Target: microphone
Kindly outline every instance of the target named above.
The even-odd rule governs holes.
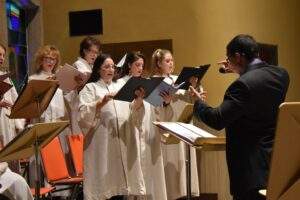
[[[226,72],[225,66],[224,68],[223,66],[219,68],[219,73],[225,74]]]
[[[218,72],[219,70],[219,73],[225,74],[228,73],[233,73],[233,71],[228,68],[227,68],[223,65],[219,68]]]

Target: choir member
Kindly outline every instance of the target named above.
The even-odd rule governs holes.
[[[184,142],[180,142],[177,144],[166,144],[162,145],[164,166],[165,168],[165,173],[168,199],[176,199],[186,195],[186,167],[185,163],[186,157],[186,148]],[[174,84],[178,76],[173,75],[174,67],[174,60],[172,54],[169,50],[163,49],[158,49],[153,52],[152,58],[152,66],[154,73],[154,77],[165,77],[165,81],[170,84]],[[168,119],[164,116],[161,117],[160,121],[177,121],[187,102],[192,101],[188,91],[179,90],[172,96],[172,100],[169,106],[173,108],[173,115],[172,119]],[[199,188],[197,167],[196,158],[196,152],[194,148],[191,148],[191,172],[192,182],[191,186],[192,195],[199,196]],[[188,81],[195,87],[197,80],[196,78],[192,78]]]

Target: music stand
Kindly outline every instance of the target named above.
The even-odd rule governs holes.
[[[185,160],[186,168],[186,182],[187,196],[187,200],[191,200],[192,199],[191,190],[191,152],[190,147],[193,147],[197,149],[209,150],[213,150],[215,149],[219,150],[221,149],[225,149],[225,138],[220,137],[216,140],[212,141],[209,141],[209,142],[199,146],[196,146],[187,141],[182,138],[179,137],[174,134],[171,134],[176,137],[185,143],[186,151],[186,162]],[[219,139],[219,141],[217,140]]]
[[[40,117],[42,113],[46,110],[59,85],[57,80],[41,80],[35,79],[37,80],[30,80],[25,86],[22,90],[12,108],[11,107],[11,112],[9,116],[10,119],[24,118],[28,119],[37,118],[40,122]],[[36,157],[35,165],[37,176],[36,175],[35,193],[36,199],[40,199],[40,188],[39,159],[38,154],[39,138],[36,138],[35,145],[34,143]],[[24,151],[28,151],[28,149],[24,149]]]
[[[25,86],[25,87],[21,92],[18,97],[11,110],[11,115],[10,113],[9,118],[13,119],[20,118],[32,119],[33,118],[39,118],[44,111],[45,111],[48,106],[58,87],[58,81],[54,80],[30,80]]]
[[[42,148],[46,145],[63,130],[69,125],[69,121],[59,121],[61,122],[38,123],[31,125],[27,127],[18,135],[3,148],[0,152],[0,162],[16,160],[32,156],[34,153],[36,161],[35,169],[37,174],[36,178],[35,191],[35,198],[38,199],[40,198],[40,187],[39,158],[39,152],[40,148]]]
[[[299,199],[300,193],[300,147],[299,143],[300,139],[300,102],[290,102],[281,104],[279,108],[279,112],[277,124],[275,135],[275,139],[272,157],[269,180],[268,179],[267,200],[290,200]]]
[[[205,139],[207,138],[203,138],[203,141],[198,144],[193,143],[188,139],[184,137],[183,137],[179,134],[167,129],[159,123],[153,122],[153,124],[161,128],[162,129],[167,130],[171,135],[184,142],[185,143],[186,151],[186,158],[185,162],[186,168],[186,184],[187,196],[187,200],[191,200],[192,199],[191,190],[191,156],[190,147],[192,147],[205,150],[211,150],[225,148],[225,146],[226,142],[224,137],[216,137],[212,139],[211,138]]]

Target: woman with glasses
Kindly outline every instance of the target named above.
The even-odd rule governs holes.
[[[60,53],[58,49],[54,46],[50,45],[46,45],[41,47],[40,47],[36,53],[35,58],[35,73],[29,77],[29,81],[32,80],[53,80],[55,72],[60,62]],[[62,90],[58,88],[55,93],[46,110],[42,114],[40,118],[39,122],[54,122],[59,121],[65,118],[66,112],[63,94]],[[68,152],[68,145],[65,137],[68,133],[66,130],[59,134],[60,142],[61,140],[63,150],[66,155]],[[30,167],[30,173],[31,179],[33,182],[35,176],[34,165],[34,158],[31,158]],[[67,192],[62,192],[54,194],[64,196],[68,195]],[[69,160],[68,163],[72,163]]]
[[[142,106],[142,98],[138,97],[131,103],[115,100],[112,98],[120,88],[120,84],[114,81],[115,73],[115,66],[113,61],[109,55],[102,54],[96,58],[91,76],[88,82],[80,92],[79,97],[79,109],[80,119],[79,124],[85,134],[84,159],[84,199],[96,199],[103,200],[112,198],[115,199],[122,199],[122,196],[145,196],[145,187],[142,170],[139,164],[139,155],[140,151],[136,148],[138,144],[138,140],[136,135],[130,133],[132,121],[136,121],[139,115],[131,115]]]
[[[32,80],[35,79],[42,80],[53,79],[54,77],[55,72],[60,62],[60,53],[58,49],[54,46],[50,45],[46,45],[46,46],[41,47],[37,52],[35,56],[35,74],[31,75],[28,80]],[[64,117],[66,113],[65,112],[65,107],[62,90],[58,88],[51,101],[49,105],[42,115],[41,120],[45,122],[50,122],[57,121]]]
[[[77,84],[77,89],[65,94],[65,98],[68,103],[68,110],[70,118],[71,124],[72,133],[74,134],[78,134],[82,132],[78,125],[78,93],[84,86],[86,82],[92,71],[95,60],[100,53],[100,41],[94,37],[88,36],[81,41],[80,45],[80,49],[79,51],[80,57],[78,57],[76,62],[73,65],[74,67],[84,74],[85,75],[77,76],[75,79],[78,85]]]

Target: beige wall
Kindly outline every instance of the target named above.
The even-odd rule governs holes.
[[[69,37],[68,22],[68,11],[94,9],[99,8],[103,9],[104,29],[104,35],[96,36],[104,43],[137,41],[166,39],[172,39],[175,59],[178,73],[182,65],[194,65],[211,63],[212,66],[202,83],[208,92],[208,102],[213,105],[218,105],[221,101],[225,90],[236,77],[235,75],[222,75],[217,73],[216,62],[224,58],[226,44],[233,36],[239,33],[248,33],[252,35],[260,42],[264,43],[277,44],[278,48],[279,63],[289,71],[291,79],[290,87],[287,98],[288,101],[300,101],[300,79],[296,76],[300,76],[300,68],[298,61],[300,54],[300,14],[297,10],[300,6],[300,0],[254,0],[248,1],[232,0],[125,0],[41,0],[43,8],[37,15],[43,18],[42,23],[38,17],[33,22],[32,26],[39,27],[38,30],[30,29],[29,43],[34,43],[29,53],[33,55],[36,48],[41,43],[57,45],[62,53],[63,62],[73,63],[77,56],[79,43],[83,37]],[[214,192],[219,191],[220,199],[224,199],[228,194],[228,189],[226,185],[227,178],[219,178],[226,176],[224,167],[225,160],[222,152],[212,152],[201,156],[201,169],[203,173],[201,181],[201,192]],[[0,0],[0,42],[7,44],[7,28],[5,13],[5,0]],[[220,189],[217,184],[224,186]]]
[[[45,43],[49,43],[57,45],[61,51],[64,62],[72,63],[77,57],[79,43],[83,37],[69,37],[68,16],[69,11],[93,9],[99,8],[103,9],[104,34],[96,37],[100,38],[103,43],[167,39],[173,39],[174,54],[178,73],[182,65],[193,65],[211,63],[212,67],[202,82],[209,93],[208,102],[216,106],[222,99],[225,90],[236,76],[232,75],[221,75],[217,73],[216,62],[224,58],[226,44],[233,36],[239,33],[248,33],[252,35],[260,42],[274,44],[278,44],[279,54],[279,63],[289,70],[291,77],[291,84],[287,100],[300,101],[300,80],[296,76],[300,72],[297,61],[300,53],[299,46],[300,40],[297,36],[300,32],[298,23],[300,16],[296,10],[300,3],[296,0],[262,0],[243,1],[237,0],[189,0],[185,1],[163,0],[140,1],[132,0],[63,0],[43,0],[44,38]]]
[[[300,79],[296,77],[300,75],[300,67],[297,61],[300,56],[299,40],[300,30],[300,14],[297,10],[300,4],[297,0],[253,0],[249,1],[233,0],[132,0],[58,0],[42,0],[44,7],[43,11],[44,25],[44,40],[46,44],[54,44],[58,46],[62,54],[63,62],[73,63],[77,57],[79,44],[83,37],[69,37],[68,22],[68,11],[94,9],[99,8],[103,9],[104,34],[96,37],[100,38],[103,43],[139,41],[163,39],[172,39],[177,71],[184,65],[195,65],[209,63],[213,64],[202,82],[208,93],[208,103],[214,106],[218,105],[222,100],[224,92],[228,86],[236,77],[235,75],[222,75],[218,73],[216,62],[224,59],[226,43],[234,36],[240,33],[247,33],[252,35],[260,42],[278,45],[279,63],[289,71],[291,79],[290,87],[287,98],[288,101],[300,101]],[[200,168],[210,169],[214,162],[221,162],[220,168],[225,166],[224,154],[216,153],[213,161],[206,161],[212,164]],[[228,189],[226,185],[226,178],[221,181],[211,181],[226,188],[227,193],[222,190],[220,199],[228,199]],[[214,192],[215,186],[205,186],[205,180],[200,180],[203,186],[202,191]],[[211,159],[211,156],[203,156],[203,160]],[[221,176],[226,176],[224,169]],[[215,176],[220,176],[219,172]]]

